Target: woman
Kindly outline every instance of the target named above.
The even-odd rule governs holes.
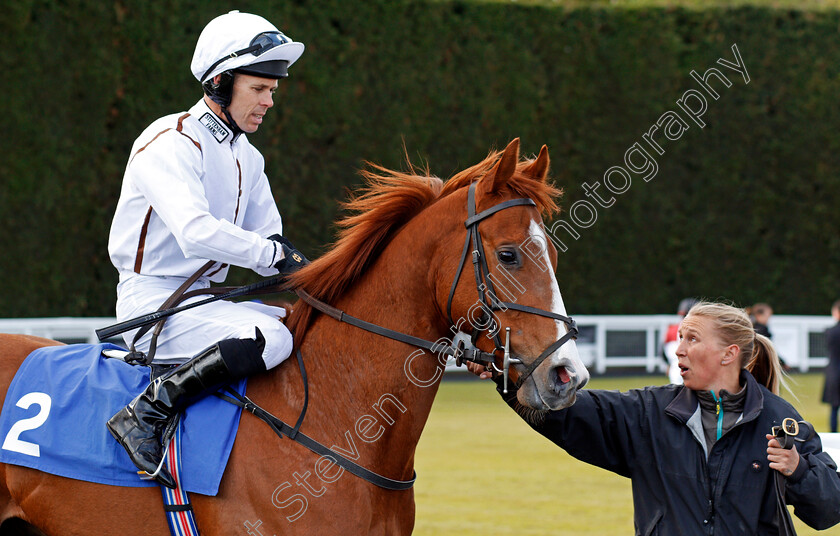
[[[574,405],[567,409],[536,414],[522,410],[513,394],[505,396],[507,402],[537,431],[579,459],[632,479],[636,535],[714,534],[719,535],[779,535],[774,478],[776,470],[785,476],[787,502],[795,507],[795,514],[810,526],[822,530],[840,522],[840,482],[834,461],[821,450],[820,440],[816,437],[785,451],[769,432],[786,418],[802,419],[793,407],[777,395],[781,373],[778,358],[769,339],[755,333],[747,313],[728,305],[702,302],[694,306],[681,324],[678,363],[684,384],[644,388],[621,393],[615,391],[581,390]]]

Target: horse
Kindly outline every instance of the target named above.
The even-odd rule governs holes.
[[[291,283],[312,297],[373,324],[430,341],[451,341],[456,330],[472,338],[460,348],[473,346],[496,361],[488,366],[502,371],[502,359],[510,366],[510,382],[519,382],[518,402],[539,411],[559,409],[574,404],[575,394],[589,378],[579,358],[555,274],[557,254],[543,227],[542,218],[560,210],[554,200],[562,193],[548,181],[549,155],[545,145],[534,159],[520,158],[518,138],[501,151],[491,151],[485,159],[444,181],[423,170],[393,171],[371,163],[361,172],[367,183],[344,204],[349,214],[337,223],[339,230],[333,248],[291,277]],[[300,299],[286,321],[305,360],[309,386],[309,405],[301,431],[380,475],[403,480],[412,478],[415,450],[435,398],[447,357],[336,320]],[[346,472],[331,461],[275,433],[252,415],[244,415],[217,496],[191,495],[197,525],[204,536],[240,533],[253,535],[300,534],[410,534],[414,528],[414,490],[389,491]],[[119,533],[129,535],[169,534],[158,489],[117,487],[74,480],[15,465],[1,465],[0,476],[0,534],[74,535]],[[305,398],[301,371],[294,358],[248,382],[248,397],[287,423],[297,418]],[[17,368],[31,351],[57,342],[26,336],[0,335],[0,396],[4,397]],[[481,257],[493,270],[480,276],[465,260]],[[471,215],[480,239],[477,245],[465,236],[465,222]],[[503,337],[515,359],[503,358],[498,341]]]

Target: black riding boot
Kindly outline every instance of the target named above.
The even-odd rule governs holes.
[[[161,443],[161,434],[169,422],[187,406],[222,385],[266,369],[261,355],[264,347],[264,340],[258,329],[256,339],[227,339],[207,348],[189,361],[151,383],[146,390],[111,418],[107,423],[108,430],[123,446],[136,466],[150,475],[157,471],[163,457],[163,447]],[[165,466],[161,466],[155,480],[171,488],[175,488],[175,481]]]

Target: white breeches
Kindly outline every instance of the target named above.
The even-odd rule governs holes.
[[[154,361],[164,363],[173,363],[186,361],[204,349],[221,340],[232,338],[246,338],[255,339],[257,327],[265,339],[265,348],[262,355],[267,369],[275,367],[290,355],[292,348],[292,335],[280,319],[285,316],[285,309],[256,302],[233,302],[221,300],[178,313],[168,318],[159,336]],[[147,276],[132,274],[122,277],[117,289],[117,321],[123,321],[156,311],[165,300],[184,282],[184,278]],[[148,352],[152,329],[140,338],[136,346],[139,351]],[[202,278],[191,286],[189,290],[209,288],[209,280]],[[137,330],[133,330],[122,335],[126,344],[130,344]],[[184,304],[202,300],[209,296],[205,295],[185,300]]]

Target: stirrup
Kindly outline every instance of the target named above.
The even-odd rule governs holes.
[[[156,480],[164,466],[168,455],[168,448],[163,448],[163,456],[155,471],[153,473],[149,473],[144,470],[140,470],[136,471],[141,480]]]

